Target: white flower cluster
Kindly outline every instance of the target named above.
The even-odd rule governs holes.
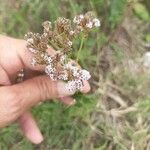
[[[77,66],[72,65],[72,63],[67,63],[69,64],[64,65],[64,70],[59,72],[58,74],[56,68],[54,68],[52,64],[47,65],[45,69],[45,73],[53,80],[61,80],[68,81],[66,85],[66,89],[67,88],[72,92],[74,92],[81,89],[84,86],[83,81],[85,81],[86,79],[86,81],[90,79],[91,77],[90,73],[86,70],[78,68]],[[71,80],[69,80],[69,74],[70,72],[73,77],[73,79]]]
[[[70,41],[68,41],[67,45],[68,43],[68,47],[69,45],[71,47],[73,43]]]
[[[83,19],[84,19],[84,15],[82,14],[78,16],[76,16],[74,17],[73,22],[77,24],[80,24]]]
[[[26,41],[29,43],[33,44],[34,40],[31,38],[30,38]]]
[[[81,14],[81,15],[75,17],[73,21],[74,23],[80,26],[83,26],[84,23],[86,25],[84,26],[90,29],[94,27],[99,27],[101,24],[99,19],[95,18],[91,19],[92,18],[88,19],[85,17],[87,16],[85,16]]]
[[[68,79],[68,75],[67,71],[63,71],[58,75],[58,79],[61,80],[67,81]]]
[[[86,27],[91,29],[91,28],[95,27],[99,27],[101,25],[99,20],[96,18],[92,19],[94,20],[90,20],[86,23]]]
[[[32,66],[34,67],[37,63],[36,59],[34,58],[32,58],[31,63]]]
[[[69,91],[74,93],[75,92],[78,90],[80,90],[83,86],[83,81],[81,80],[71,80],[73,81],[68,81],[68,84],[67,82],[66,87]]]
[[[73,80],[69,81],[68,82],[66,86],[66,88],[68,88],[71,92],[75,92],[75,91],[79,90],[84,86],[83,81],[86,81],[90,79],[91,77],[90,73],[86,70],[78,68],[77,66],[74,66],[70,63],[67,64],[63,67],[66,67],[64,68],[71,71],[74,78]]]
[[[29,48],[29,51],[35,54],[37,53],[37,50],[33,49],[34,48]]]
[[[71,36],[75,34],[75,31],[71,30],[69,34],[71,35]]]
[[[67,81],[66,87],[69,91],[74,92],[81,89],[84,85],[84,82],[82,81],[86,81],[90,79],[91,77],[90,73],[86,70],[85,69],[81,69],[75,64],[71,62],[71,61],[66,64],[65,65],[65,61],[67,57],[66,55],[61,55],[60,58],[60,65],[62,65],[63,69],[62,71],[58,72],[58,71],[54,66],[53,62],[54,60],[54,56],[49,56],[48,53],[43,53],[39,55],[43,58],[44,61],[48,63],[47,64],[45,68],[45,72],[51,79],[55,81],[58,80],[62,80]],[[32,58],[32,60],[31,65],[34,66],[38,64],[36,59],[34,58]],[[36,50],[29,48],[28,50],[33,53],[36,53]],[[71,73],[72,79],[69,79],[69,73]],[[57,52],[58,54],[61,52]],[[28,42],[30,42],[29,40]]]
[[[70,53],[73,49],[73,42],[76,37],[81,35],[81,33],[88,35],[88,34],[92,28],[101,26],[99,19],[95,18],[95,15],[91,12],[87,12],[87,13],[83,15],[83,14],[76,16],[73,20],[74,24],[72,27],[72,24],[70,20],[63,18],[59,18],[55,21],[54,26],[51,22],[47,21],[43,23],[43,25],[44,29],[42,34],[29,32],[29,33],[25,35],[25,37],[27,41],[27,47],[28,49],[34,56],[31,63],[33,66],[38,65],[45,65],[45,73],[53,80],[62,80],[66,82],[66,88],[73,92],[78,91],[76,90],[81,90],[84,85],[84,81],[88,81],[91,77],[90,73],[87,70],[79,68],[79,67],[75,62],[71,61],[71,57]],[[56,50],[55,54],[51,55],[48,54],[47,49],[51,47]]]
[[[57,80],[57,77],[55,76],[56,72],[56,69],[50,64],[46,66],[45,69],[45,73],[53,80]]]
[[[100,27],[101,25],[100,20],[99,20],[96,18],[95,17],[92,21],[95,27]]]
[[[40,57],[43,57],[44,60],[50,64],[51,64],[51,63],[53,60],[46,52],[46,54],[42,54],[44,55]]]

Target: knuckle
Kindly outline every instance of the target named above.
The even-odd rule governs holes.
[[[56,85],[55,82],[50,80],[48,77],[40,77],[36,83],[37,85],[38,90],[40,95],[40,99],[43,100],[49,99],[55,97],[56,95],[56,87],[55,89]]]

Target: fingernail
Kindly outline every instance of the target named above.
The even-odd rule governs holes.
[[[63,82],[58,82],[57,84],[57,88],[59,97],[62,97],[71,95],[75,94],[76,91],[71,91],[67,88],[67,84]]]
[[[68,108],[76,104],[76,100],[75,99],[66,107]]]
[[[32,142],[35,144],[41,144],[42,143],[44,139],[42,135],[38,135],[37,137],[35,136],[33,140],[32,138]]]
[[[28,132],[25,133],[26,136],[32,143],[34,143],[34,144],[40,144],[44,139],[43,136],[39,130],[39,129],[35,129],[35,131],[30,131],[30,130]],[[30,132],[29,132],[30,131]]]
[[[76,99],[72,99],[74,100],[70,102],[70,106],[71,106],[76,104]]]
[[[79,90],[83,93],[86,93],[90,91],[91,89],[91,88],[88,82],[87,81],[83,81],[84,87],[83,87]]]
[[[41,102],[40,102],[36,105],[39,106],[43,103]]]

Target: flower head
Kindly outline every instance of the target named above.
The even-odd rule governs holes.
[[[49,21],[46,21],[42,24],[44,29],[42,34],[29,32],[25,36],[25,37],[27,41],[27,47],[28,49],[34,56],[31,63],[33,66],[38,65],[44,65],[45,67],[45,73],[49,76],[51,80],[62,80],[66,82],[67,82],[66,88],[67,88],[71,91],[75,92],[76,90],[80,90],[84,85],[84,80],[89,80],[91,76],[89,72],[87,70],[79,68],[76,64],[71,61],[70,54],[72,52],[74,39],[82,34],[86,34],[87,35],[89,31],[93,28],[101,26],[100,25],[100,21],[90,12],[88,12],[88,13],[75,16],[73,20],[73,27],[70,20],[63,17],[60,17],[53,23]],[[52,55],[49,55],[47,51],[47,49],[51,47],[57,51]]]
[[[99,27],[101,24],[100,25],[100,20],[99,20],[96,18],[94,18],[93,21],[95,27]]]

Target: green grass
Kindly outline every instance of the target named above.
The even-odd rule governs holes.
[[[37,32],[41,32],[41,23],[46,20],[54,21],[58,16],[63,16],[71,19],[75,14],[79,14],[91,10],[95,12],[102,23],[101,29],[94,31],[86,41],[79,57],[79,61],[82,66],[90,70],[93,76],[91,80],[92,90],[90,94],[84,95],[79,93],[75,95],[77,102],[76,106],[70,107],[65,106],[57,101],[47,102],[33,109],[33,113],[45,138],[44,142],[38,146],[31,144],[28,140],[24,138],[17,124],[13,124],[6,128],[0,130],[0,150],[31,150],[35,149],[44,150],[63,150],[67,149],[72,150],[146,150],[150,148],[150,135],[149,120],[150,106],[149,83],[150,79],[148,74],[141,71],[141,70],[136,74],[130,67],[125,65],[125,63],[129,58],[136,62],[136,60],[132,59],[138,57],[144,51],[137,51],[138,47],[134,47],[129,53],[127,48],[121,43],[123,45],[119,45],[122,40],[119,37],[119,43],[112,39],[112,33],[116,31],[118,27],[124,19],[124,12],[127,12],[129,3],[125,0],[54,0],[56,1],[48,0],[41,1],[39,0],[19,0],[6,0],[4,1],[0,0],[0,33],[19,38],[23,38],[25,33],[29,31]],[[143,0],[140,5],[133,1],[134,7],[132,15],[135,20],[138,19],[143,25],[148,24],[149,11]],[[121,99],[128,106],[122,107],[116,100],[116,96],[120,97]],[[74,46],[75,50],[79,48],[79,39]],[[146,37],[143,30],[141,39]],[[132,25],[136,26],[137,22],[134,22]],[[139,29],[137,29],[135,34],[139,33]],[[114,98],[110,96],[109,93],[113,94]],[[109,83],[115,85],[115,87],[108,84]],[[143,8],[139,11],[139,6]],[[119,33],[119,36],[123,33]]]

